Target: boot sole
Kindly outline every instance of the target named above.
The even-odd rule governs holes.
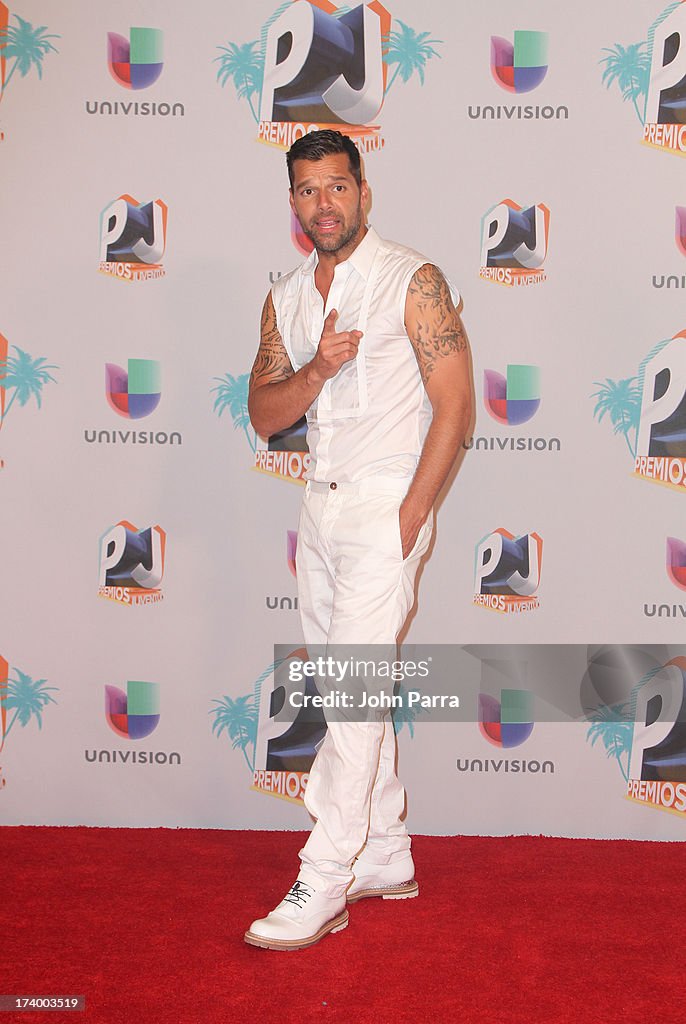
[[[414,879],[397,885],[393,885],[378,887],[372,887],[360,890],[352,894],[347,895],[347,903],[353,903],[363,899],[373,897],[380,897],[384,899],[407,899],[419,896],[419,885]]]
[[[244,941],[249,945],[272,950],[291,951],[308,948],[318,942],[329,933],[333,934],[342,930],[347,927],[349,919],[348,911],[344,909],[342,913],[322,926],[316,934],[302,939],[290,940],[282,940],[260,936],[249,931],[244,934]]]

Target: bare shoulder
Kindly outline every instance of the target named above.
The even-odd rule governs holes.
[[[255,387],[284,380],[293,375],[293,369],[278,328],[277,320],[271,290],[267,296],[262,310],[260,330],[260,342],[257,354],[251,371],[250,386]]]
[[[408,287],[405,308],[405,326],[416,355],[420,371],[425,385],[440,362],[448,358],[454,358],[466,352],[467,342],[461,319],[453,303],[449,287],[442,272],[434,264],[426,263],[415,272]]]

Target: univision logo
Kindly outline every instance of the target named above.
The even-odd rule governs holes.
[[[156,410],[161,400],[161,363],[151,359],[129,358],[126,369],[114,363],[105,363],[105,396],[110,409],[124,419],[143,419]],[[88,443],[106,444],[169,445],[182,445],[182,436],[179,432],[101,429],[84,429],[84,440]]]
[[[505,374],[489,369],[484,370],[484,387],[483,394],[484,406],[490,417],[505,427],[518,427],[532,419],[538,411],[541,401],[540,370],[538,366],[523,364],[508,364]],[[464,441],[462,446],[467,449],[498,451],[560,451],[561,444],[559,438],[525,437],[475,436]]]
[[[678,250],[682,256],[686,256],[686,207],[680,206],[676,206],[675,211],[675,242]],[[683,273],[679,275],[675,274],[667,275],[653,275],[652,280],[652,287],[660,289],[682,289],[686,288],[686,274]]]
[[[292,575],[296,578],[296,569],[297,531],[286,530],[286,557],[288,568]],[[298,597],[268,597],[265,598],[266,606],[269,610],[297,610],[298,606]]]
[[[500,36],[492,36],[490,42],[491,55],[490,66],[492,77],[501,89],[517,95],[530,92],[538,88],[545,78],[548,70],[548,36],[546,32],[515,30],[513,42]],[[509,105],[468,105],[469,119],[525,120],[538,119],[548,120],[569,119],[568,106],[526,105],[513,104]]]
[[[667,575],[674,586],[681,590],[686,591],[686,542],[678,538],[672,537],[667,537],[666,544],[666,569]],[[679,603],[660,603],[654,602],[650,604],[646,602],[643,607],[643,612],[646,617],[686,618],[686,605]]]
[[[105,685],[105,719],[111,730],[121,739],[137,742],[147,738],[158,726],[160,719],[160,684],[137,680],[127,682],[125,691],[113,685]],[[86,749],[84,753],[86,762],[93,763],[146,765],[178,765],[182,763],[180,753],[148,750],[116,749]]]
[[[107,64],[112,79],[122,88],[138,92],[155,84],[160,77],[164,66],[163,57],[163,33],[160,29],[145,27],[131,27],[128,38],[115,32],[107,33]],[[135,116],[185,116],[185,109],[183,103],[123,101],[87,101],[86,110],[88,114]]]
[[[105,712],[107,723],[117,736],[134,740],[139,740],[148,736],[156,729],[160,719],[160,684],[140,681],[128,681],[126,692],[117,687],[109,685],[105,686]]]

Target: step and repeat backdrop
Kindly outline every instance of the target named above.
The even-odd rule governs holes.
[[[388,0],[345,6],[326,0],[255,0],[243,3],[114,0],[110,3],[0,1],[0,517],[0,821],[9,824],[303,828],[310,822],[301,802],[323,719],[277,720],[292,678],[282,651],[302,656],[295,578],[298,512],[308,455],[302,423],[266,441],[255,436],[247,415],[247,386],[265,293],[308,252],[289,210],[284,150],[312,127],[335,126],[352,135],[362,152],[372,197],[369,220],[380,234],[420,250],[460,289],[473,356],[476,414],[457,477],[439,505],[434,550],[424,569],[403,656],[440,658],[443,690],[459,697],[459,711],[436,716],[419,678],[397,680],[420,695],[394,715],[412,831],[685,839],[686,827],[686,2],[609,0],[558,11],[537,0],[470,5],[439,0]]]

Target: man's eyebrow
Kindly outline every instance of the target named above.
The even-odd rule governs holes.
[[[349,181],[349,176],[344,174],[338,175],[330,175],[325,179],[326,183],[345,182]],[[300,180],[296,183],[295,188],[298,189],[304,187],[308,187],[313,183],[313,179],[308,177]]]

